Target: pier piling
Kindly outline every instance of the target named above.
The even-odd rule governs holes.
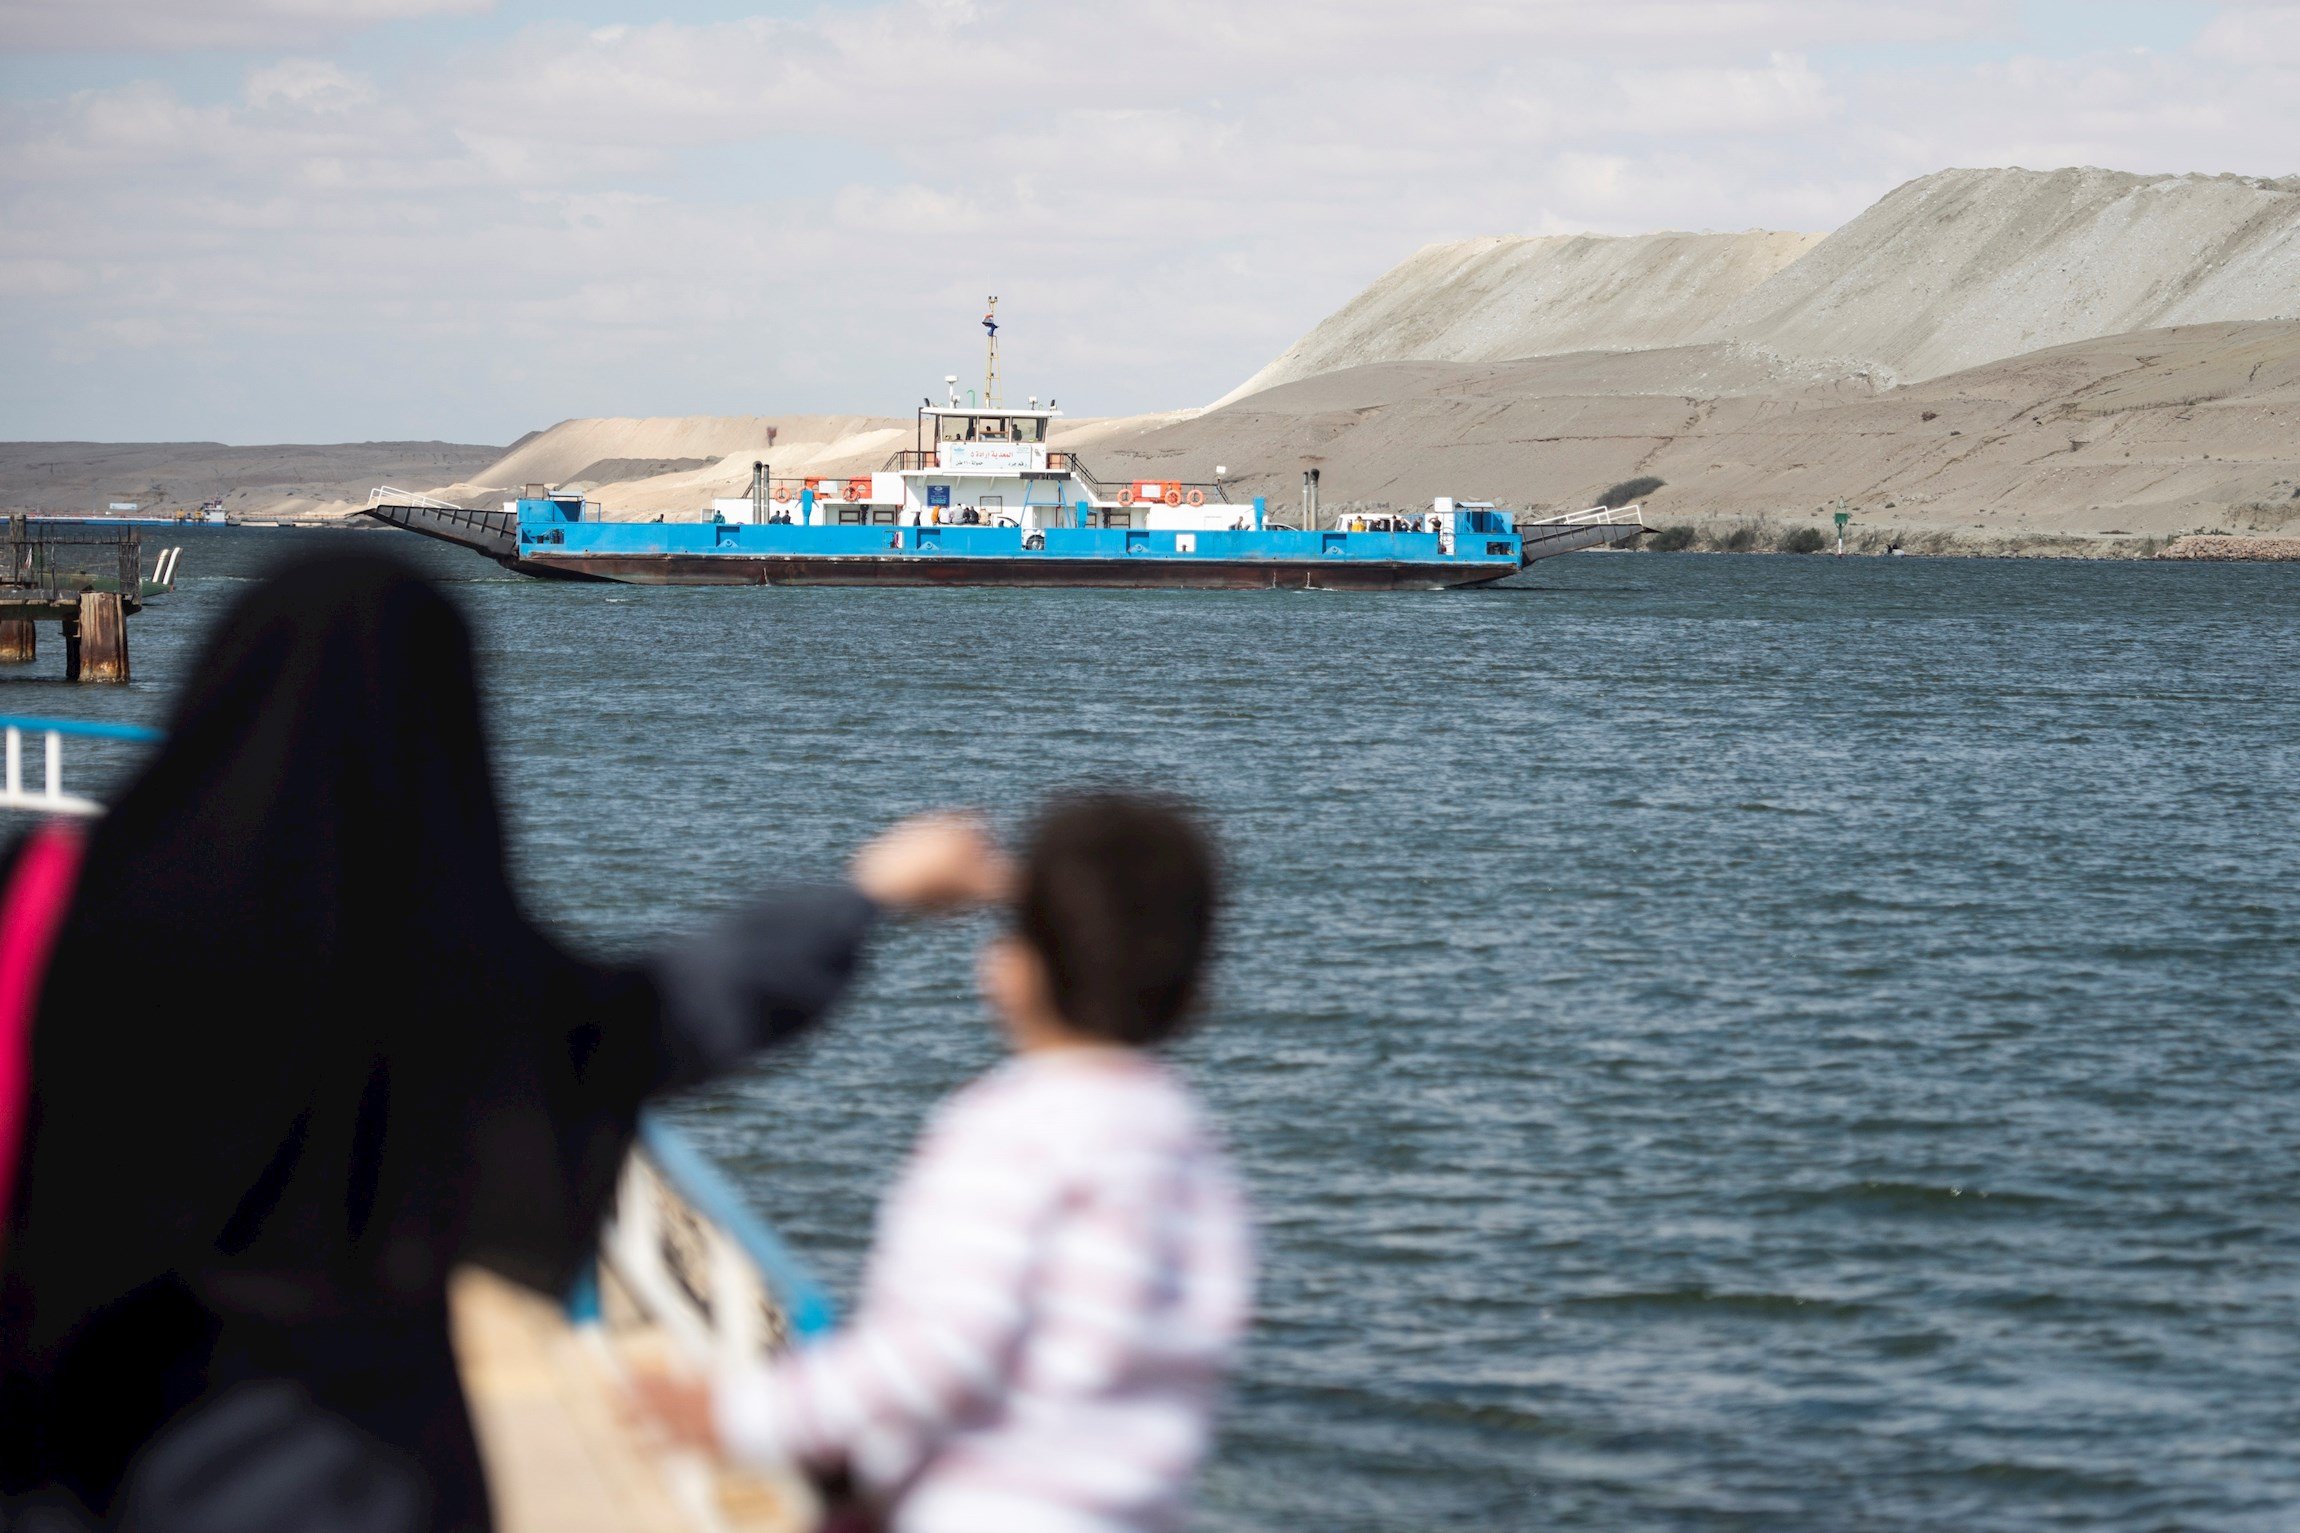
[[[0,663],[20,663],[37,659],[36,626],[30,618],[0,618]]]
[[[80,599],[78,619],[67,638],[67,680],[124,683],[131,680],[124,599],[119,593],[90,591]]]

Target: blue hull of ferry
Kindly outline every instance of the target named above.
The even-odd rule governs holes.
[[[521,502],[518,512],[453,512],[427,507],[383,505],[368,512],[379,519],[485,552],[509,568],[540,577],[642,584],[1155,587],[1214,589],[1438,589],[1488,584],[1522,568],[1522,542],[1513,532],[1463,536],[1449,554],[1436,533],[1254,530],[1189,530],[934,525],[821,525],[702,522],[629,523],[565,519],[547,503]]]

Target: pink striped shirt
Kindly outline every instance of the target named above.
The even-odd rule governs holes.
[[[737,1456],[764,1461],[848,1461],[865,1484],[893,1495],[896,1533],[1108,1533],[1178,1526],[1191,1478],[1207,1447],[1220,1381],[1247,1321],[1252,1267],[1244,1205],[1223,1157],[1180,1080],[1144,1054],[1093,1048],[1017,1056],[954,1095],[937,1113],[881,1212],[859,1314],[833,1338],[718,1386],[719,1433]]]

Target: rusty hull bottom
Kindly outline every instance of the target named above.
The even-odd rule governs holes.
[[[734,554],[591,556],[531,554],[508,565],[536,577],[656,585],[963,587],[1249,590],[1436,590],[1488,584],[1519,572],[1515,564],[1506,567],[1325,561],[1252,561],[1121,559],[862,557],[738,555]]]

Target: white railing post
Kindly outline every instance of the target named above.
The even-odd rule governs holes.
[[[104,806],[95,800],[65,792],[63,784],[63,737],[68,734],[83,734],[103,739],[146,740],[159,738],[158,733],[128,725],[48,720],[34,717],[0,714],[0,735],[5,735],[0,750],[0,810],[17,810],[49,815],[99,816]],[[24,735],[29,730],[44,736],[44,782],[39,790],[27,790]]]
[[[713,1325],[718,1354],[724,1366],[738,1367],[761,1353],[767,1340],[762,1323],[763,1291],[757,1274],[735,1241],[713,1224],[707,1228]]]

